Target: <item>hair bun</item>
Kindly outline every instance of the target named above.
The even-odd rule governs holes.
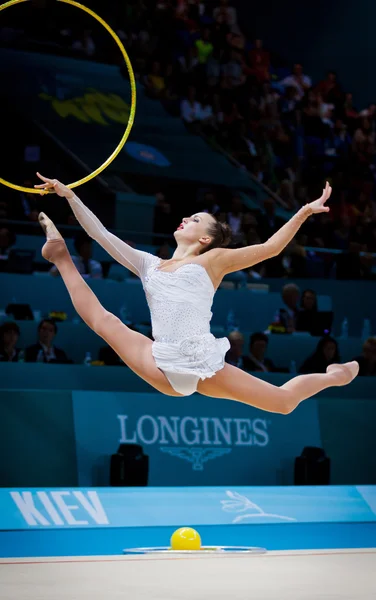
[[[225,247],[229,245],[232,237],[231,227],[226,223],[218,221],[214,215],[211,215],[214,221],[208,225],[208,233],[212,238],[212,242],[205,246],[201,252],[201,254],[215,248]]]
[[[230,227],[227,223],[222,223],[221,221],[220,225],[223,238],[223,243],[222,241],[221,247],[225,247],[229,245],[231,241],[232,237],[232,231]]]

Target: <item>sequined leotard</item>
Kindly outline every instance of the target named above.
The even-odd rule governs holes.
[[[172,272],[158,271],[159,260],[152,256],[145,273],[142,278],[148,304],[151,314],[154,341],[152,349],[157,366],[163,371],[177,392],[177,385],[186,392],[186,384],[195,391],[199,379],[211,377],[219,370],[223,368],[225,355],[230,346],[227,338],[216,339],[210,332],[211,310],[215,291],[211,279],[203,266],[197,263],[184,264]],[[191,376],[185,378],[180,375]]]
[[[76,196],[72,196],[68,201],[77,219],[86,232],[104,248],[114,259],[140,277],[142,281],[151,315],[153,338],[152,354],[158,367],[163,371],[173,388],[182,395],[189,395],[196,391],[199,380],[211,377],[224,366],[225,355],[230,346],[227,338],[216,339],[210,332],[211,310],[215,289],[206,269],[200,264],[194,262],[183,264],[173,272],[159,271],[161,260],[155,256],[133,248],[108,231],[91,211]],[[291,221],[291,226],[282,233],[283,243],[289,241],[310,213],[309,209],[302,209]],[[272,252],[278,251],[278,232],[271,243]],[[261,261],[269,256],[262,256],[262,243],[257,257]]]

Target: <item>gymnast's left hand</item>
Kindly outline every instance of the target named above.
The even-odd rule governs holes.
[[[326,182],[326,186],[321,197],[318,199],[308,204],[312,211],[312,214],[316,214],[325,212],[329,212],[330,208],[327,206],[325,206],[325,204],[330,197],[332,190],[332,189],[328,182]]]
[[[35,185],[34,188],[40,189],[40,193],[43,194],[49,191],[55,192],[58,196],[67,198],[68,200],[74,196],[74,192],[69,188],[57,180],[55,179],[50,179],[43,176],[37,171],[37,175],[44,183],[39,185]]]

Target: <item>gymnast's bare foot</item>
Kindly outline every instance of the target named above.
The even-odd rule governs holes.
[[[65,242],[63,238],[52,221],[47,216],[45,213],[40,213],[38,219],[46,235],[47,240],[42,249],[42,256],[48,261],[54,263],[68,252]]]
[[[333,364],[328,366],[326,371],[334,377],[335,377],[337,381],[334,385],[339,386],[346,385],[350,383],[358,374],[359,370],[359,365],[357,361],[353,361],[343,364]]]

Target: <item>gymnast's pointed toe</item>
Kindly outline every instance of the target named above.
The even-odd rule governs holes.
[[[45,213],[41,212],[38,217],[39,222],[41,225],[46,235],[47,241],[54,240],[63,240],[61,235],[52,221]]]
[[[337,385],[346,385],[350,383],[357,376],[359,372],[359,364],[357,361],[353,361],[343,364],[332,364],[327,367],[327,373],[335,375],[338,380]]]
[[[48,261],[54,263],[56,260],[58,258],[68,251],[65,242],[63,238],[52,221],[48,217],[45,213],[41,212],[39,215],[38,219],[45,233],[47,240],[42,249],[42,256]]]

